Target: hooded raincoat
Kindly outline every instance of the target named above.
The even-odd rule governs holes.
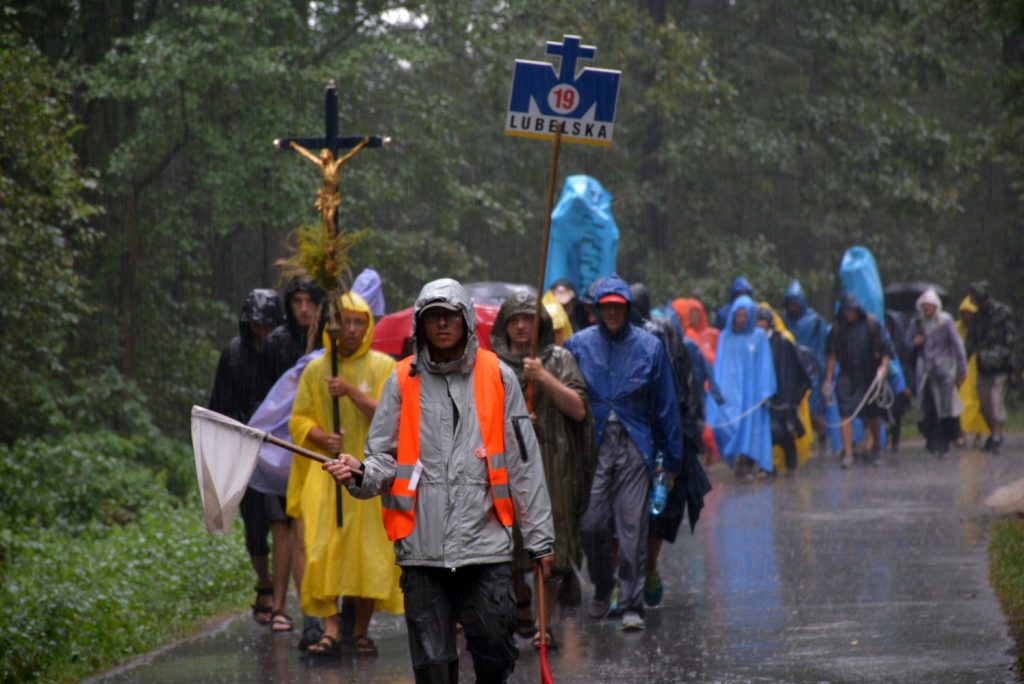
[[[419,440],[421,473],[415,495],[415,525],[410,535],[394,542],[398,565],[449,568],[511,562],[513,549],[511,528],[503,526],[495,511],[487,465],[476,453],[483,443],[474,397],[473,372],[479,345],[476,335],[476,314],[463,287],[452,279],[439,279],[424,285],[414,305],[415,359],[412,366],[420,380],[421,427]],[[501,376],[504,389],[504,460],[508,474],[510,495],[527,551],[535,558],[551,553],[554,545],[554,527],[539,445],[530,422],[516,375],[507,365],[501,364]],[[402,395],[394,371],[388,378],[370,428],[361,482],[348,488],[358,498],[369,498],[389,492],[398,470],[397,451]],[[467,343],[463,357],[446,363],[434,361],[418,326],[421,312],[432,303],[446,303],[458,307],[466,323]]]
[[[716,315],[715,327],[722,331],[726,327],[731,308],[736,299],[742,295],[753,297],[753,287],[745,277],[739,276],[734,279],[730,289],[730,303],[723,305],[717,310]]]
[[[705,359],[713,365],[715,361],[720,331],[709,325],[706,311],[700,300],[693,298],[677,298],[672,302],[672,306],[678,316],[687,337],[697,343]],[[691,319],[694,315],[694,311],[697,319],[695,325]]]
[[[769,339],[776,376],[777,390],[770,403],[770,411],[773,435],[773,460],[776,470],[786,472],[785,455],[776,438],[776,434],[782,425],[787,425],[790,433],[794,435],[798,465],[802,465],[810,456],[813,431],[810,416],[809,399],[811,388],[816,385],[820,387],[823,371],[812,351],[796,342],[792,332],[786,328],[781,316],[766,303],[761,303],[759,308],[768,310],[772,317]],[[799,429],[794,425],[793,420],[799,422]]]
[[[593,440],[593,419],[590,413],[586,383],[571,353],[555,344],[553,324],[546,310],[542,308],[538,342],[538,355],[544,366],[557,380],[577,393],[588,407],[586,418],[578,422],[562,414],[543,388],[537,387],[533,399],[533,412],[537,418],[534,428],[541,450],[551,503],[555,532],[555,570],[571,571],[573,564],[580,565],[582,561],[578,522],[586,509],[596,461],[596,452]],[[536,308],[536,297],[527,293],[516,293],[503,303],[490,334],[491,347],[505,364],[514,371],[525,396],[527,389],[522,358],[512,352],[506,331],[507,322],[514,316],[522,314],[534,316]]]
[[[312,346],[308,345],[307,331],[301,327],[295,317],[292,307],[292,301],[298,293],[307,293],[318,306],[322,304],[325,296],[324,290],[311,279],[300,277],[291,278],[285,289],[284,296],[285,321],[268,336],[265,343],[265,352],[274,368],[275,378],[279,377],[295,365],[300,358],[309,352],[322,347],[322,332],[326,319],[326,307],[322,307],[321,316]]]
[[[258,347],[250,324],[254,323],[275,326],[281,321],[281,302],[276,291],[268,289],[255,289],[248,294],[240,311],[238,327],[239,333],[221,353],[208,406],[212,410],[246,424],[279,376],[276,366],[267,354],[268,338],[264,339],[262,348]]]
[[[306,614],[322,617],[337,614],[337,596],[347,596],[377,599],[377,609],[402,613],[402,597],[398,585],[400,571],[395,564],[394,547],[387,539],[382,520],[380,499],[358,500],[336,485],[332,477],[307,459],[295,456],[289,486],[289,509],[297,504],[304,524],[307,565],[301,588],[301,606]],[[308,364],[300,379],[289,427],[293,440],[302,447],[325,453],[308,438],[313,427],[330,430],[332,418],[332,401],[326,381],[331,375],[330,354],[323,354]],[[392,373],[395,364],[390,356],[371,350],[374,319],[366,300],[351,292],[341,297],[343,309],[366,314],[370,322],[360,348],[348,356],[339,354],[338,375],[375,399],[379,399],[385,382]],[[345,451],[363,461],[370,420],[347,396],[340,399],[341,428],[344,432]],[[343,526],[337,526],[336,500],[339,490],[342,496]],[[298,501],[294,500],[293,484],[301,487]],[[323,346],[330,347],[326,338]]]
[[[664,468],[671,473],[679,473],[683,446],[679,412],[671,363],[663,344],[655,336],[628,322],[614,334],[609,331],[602,320],[598,325],[582,330],[567,341],[566,347],[575,357],[586,380],[594,416],[597,444],[601,443],[610,414],[614,410],[633,443],[645,459],[649,468],[653,467],[655,451],[660,450],[664,453]],[[633,301],[629,285],[615,274],[602,279],[595,295],[597,301],[609,293],[621,296],[628,302]]]
[[[801,344],[812,352],[819,363],[823,368],[826,360],[826,342],[832,326],[812,308],[808,304],[804,290],[798,280],[793,280],[787,290],[785,296],[785,307],[782,318],[786,328],[792,333],[796,343]],[[789,308],[789,303],[795,303],[799,308],[799,313],[795,316],[791,315]]]
[[[731,467],[739,456],[749,456],[762,470],[771,472],[773,468],[769,400],[776,392],[777,388],[771,350],[767,336],[756,325],[756,305],[750,297],[743,295],[734,301],[719,342],[715,372],[716,383],[725,400],[723,406],[709,401],[707,409],[708,424],[713,427],[720,452]],[[733,322],[737,311],[742,308],[747,311],[747,323],[741,331],[733,331]]]
[[[910,325],[907,334],[908,343],[912,345],[915,338],[920,336],[925,339],[916,356],[916,392],[923,410],[926,403],[926,393],[930,395],[928,401],[933,402],[936,417],[941,419],[957,417],[963,412],[956,381],[966,376],[967,366],[963,344],[951,316],[942,309],[941,301],[934,290],[929,289],[920,296],[916,305],[917,313]],[[924,315],[923,305],[927,303],[936,306],[936,311],[930,319]]]
[[[977,358],[976,354],[970,354],[967,363],[967,375],[959,390],[961,400],[963,407],[960,419],[962,430],[966,433],[989,435],[991,431],[980,410],[980,403],[977,384],[978,377]],[[969,295],[964,297],[959,307],[960,316],[956,323],[957,331],[961,338],[966,343],[969,325],[963,317],[963,313],[977,314],[978,308]]]
[[[829,335],[826,346],[827,353],[836,357],[838,366],[835,395],[840,414],[843,418],[852,416],[873,382],[883,357],[888,357],[891,363],[896,357],[895,349],[889,336],[882,325],[874,316],[867,313],[856,295],[848,293],[843,298],[839,313]],[[868,403],[862,409],[861,418],[881,417],[884,411],[873,403]],[[847,323],[843,313],[843,309],[853,309],[856,315],[853,323]]]

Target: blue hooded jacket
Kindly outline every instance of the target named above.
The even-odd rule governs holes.
[[[678,407],[670,358],[657,337],[628,322],[613,335],[600,319],[598,324],[581,331],[571,337],[564,345],[574,356],[587,383],[594,419],[597,444],[602,442],[610,413],[613,409],[635,445],[652,468],[655,450],[663,450],[665,471],[676,473],[680,470],[683,445]],[[595,294],[597,301],[609,294],[617,294],[631,304],[632,298],[628,284],[616,274],[603,279]]]
[[[793,280],[787,290],[785,296],[786,309],[783,315],[783,320],[787,328],[792,332],[798,343],[810,349],[823,368],[826,360],[825,345],[831,325],[814,310],[808,306],[806,295],[798,280]],[[801,313],[795,317],[790,315],[788,308],[789,302],[796,302],[800,307]]]

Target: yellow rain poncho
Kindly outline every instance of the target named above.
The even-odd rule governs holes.
[[[980,401],[977,388],[978,371],[977,358],[976,354],[972,354],[968,360],[966,377],[959,390],[960,399],[963,405],[963,410],[960,417],[961,428],[964,434],[979,434],[986,435],[990,434],[990,429],[980,411]],[[962,301],[959,307],[960,316],[956,322],[956,328],[962,340],[966,342],[968,327],[962,316],[962,312],[977,313],[978,307],[968,295]]]
[[[353,498],[342,486],[343,526],[337,527],[336,504],[337,488],[333,478],[315,464],[311,468],[307,459],[295,458],[293,462],[288,495],[289,513],[297,509],[303,519],[307,566],[301,588],[300,601],[303,612],[320,618],[338,613],[337,598],[343,596],[377,599],[376,609],[396,613],[403,613],[403,600],[398,584],[400,569],[395,563],[394,545],[387,539],[383,525],[380,497],[364,500]],[[289,427],[293,440],[301,446],[325,453],[307,437],[314,426],[330,432],[332,425],[332,402],[326,381],[331,375],[330,354],[326,353],[307,365],[300,379]],[[374,326],[374,319],[368,304],[356,294],[348,293],[342,296],[343,309],[365,313],[369,318],[369,325],[361,346],[350,356],[339,355],[339,376],[378,400],[395,364],[391,357],[370,349]],[[347,396],[340,399],[340,413],[345,452],[362,461],[370,420]]]
[[[809,406],[809,400],[810,392],[808,392],[801,402],[797,413],[800,421],[804,428],[804,435],[795,439],[798,465],[802,465],[810,458],[811,448],[814,432],[812,425]],[[790,343],[796,344],[795,338],[785,325],[781,316],[766,302],[762,302],[759,306],[768,308],[772,311],[774,329],[785,337]],[[772,451],[773,466],[776,472],[785,473],[787,469],[785,463],[785,455],[781,446],[773,446]]]
[[[563,306],[558,302],[553,293],[549,290],[543,297],[542,302],[552,319],[556,339],[556,343],[560,346],[573,335],[573,329],[569,318]]]

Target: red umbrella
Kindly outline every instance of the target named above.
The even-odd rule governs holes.
[[[378,351],[386,353],[398,358],[408,355],[411,351],[408,347],[408,342],[411,338],[413,330],[412,325],[413,307],[408,308],[385,316],[375,322],[372,348]],[[481,346],[486,349],[491,350],[490,333],[500,308],[498,305],[474,304],[477,322],[476,327],[476,334]]]

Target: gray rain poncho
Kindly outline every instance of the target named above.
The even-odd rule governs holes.
[[[584,421],[577,422],[561,413],[543,389],[536,388],[533,411],[537,419],[534,427],[541,449],[555,527],[556,570],[570,570],[572,562],[578,565],[583,561],[578,531],[578,521],[586,509],[596,461],[596,452],[593,441],[593,421],[589,408],[586,384],[572,354],[555,344],[553,325],[548,312],[542,306],[538,345],[538,355],[547,370],[561,382],[579,394],[588,408]],[[524,395],[528,392],[521,358],[511,352],[505,326],[512,317],[521,314],[536,315],[536,297],[526,293],[517,293],[504,302],[495,321],[490,338],[492,348],[503,362],[515,372]],[[517,564],[523,566],[522,559],[517,559]]]

